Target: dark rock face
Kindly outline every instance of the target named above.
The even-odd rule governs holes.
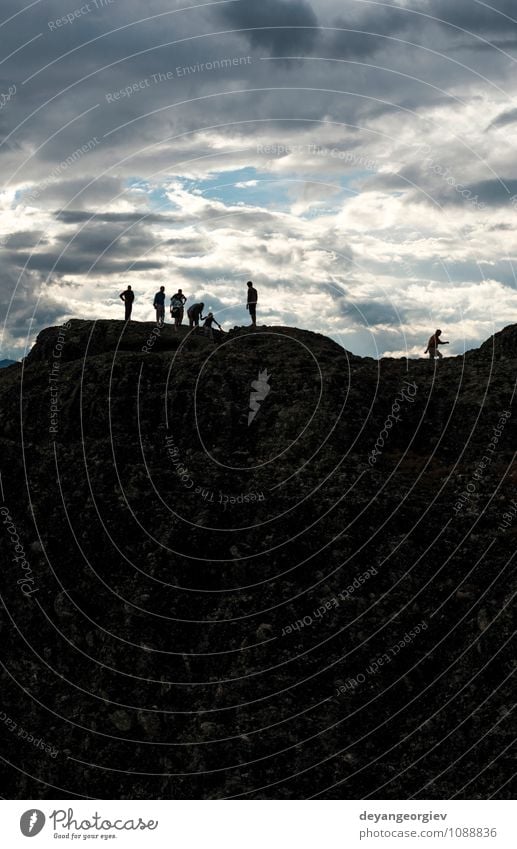
[[[498,358],[503,357],[513,359],[517,358],[517,325],[510,325],[495,334],[489,339],[482,344],[478,352],[468,352],[477,356]]]
[[[225,798],[451,798],[510,798],[511,748],[512,594],[515,582],[515,410],[516,326],[507,328],[475,352],[433,364],[425,360],[369,360],[354,356],[325,337],[292,328],[237,329],[214,339],[140,323],[74,321],[44,331],[21,367],[0,373],[0,414],[2,493],[0,549],[3,563],[5,672],[3,690],[3,723],[7,796],[22,798]]]

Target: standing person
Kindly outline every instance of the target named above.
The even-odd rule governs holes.
[[[120,299],[124,302],[125,306],[125,321],[129,321],[131,317],[132,309],[133,304],[135,296],[130,285],[128,285],[127,289],[120,294]]]
[[[248,286],[247,301],[247,308],[250,314],[250,317],[252,322],[252,326],[256,326],[256,310],[258,299],[258,295],[257,291],[253,286],[252,281],[248,281],[247,286]]]
[[[204,303],[200,302],[190,306],[187,311],[187,315],[189,319],[189,324],[191,328],[199,326],[199,319],[203,320],[202,313],[204,309]]]
[[[165,313],[165,287],[161,286],[159,291],[155,294],[154,299],[153,305],[156,311],[156,319],[157,325],[161,327],[164,323]]]
[[[184,315],[184,305],[187,299],[182,293],[182,289],[178,289],[178,292],[171,297],[170,308],[170,314],[174,321],[175,332],[181,326]]]
[[[443,358],[438,346],[450,343],[447,341],[443,341],[439,338],[442,332],[441,329],[437,329],[433,335],[429,339],[427,347],[425,353],[429,353],[429,359],[433,360],[435,356],[441,359]]]

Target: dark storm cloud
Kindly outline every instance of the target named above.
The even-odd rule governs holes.
[[[501,180],[485,180],[473,184],[468,187],[474,196],[479,196],[479,201],[491,206],[502,206],[509,205],[511,200],[517,193],[517,179],[508,178],[501,178]]]
[[[151,250],[156,243],[156,237],[141,223],[131,224],[127,227],[115,224],[101,224],[94,218],[93,221],[85,225],[79,230],[60,233],[56,239],[58,248],[69,255],[73,254],[83,257],[91,257],[93,261],[102,254],[111,258],[126,258],[130,254],[137,257],[142,254]]]
[[[8,324],[10,335],[19,340],[24,340],[29,332],[32,334],[33,330],[32,324],[33,320],[31,312],[35,311],[34,318],[39,328],[51,326],[61,323],[66,313],[63,304],[58,304],[51,298],[45,295],[38,300],[36,299],[30,302],[30,310],[27,310],[27,305],[21,301],[17,302],[9,311]]]
[[[471,0],[421,0],[412,7],[416,10],[466,30],[477,33],[482,33],[484,37],[488,37],[490,33],[497,33],[502,32],[506,34],[514,27],[517,19],[516,9],[514,0],[492,0],[488,3]]]
[[[88,159],[106,159],[112,164],[113,154],[122,155],[121,136],[127,137],[131,150],[144,144],[144,136],[135,137],[134,129],[106,140],[105,133],[145,112],[189,97],[202,86],[221,86],[221,80],[236,81],[247,69],[239,68],[176,78],[176,68],[235,54],[235,39],[230,50],[228,42],[232,37],[211,35],[213,20],[206,9],[170,9],[171,3],[152,2],[143,7],[140,0],[117,0],[104,8],[96,10],[90,1],[91,13],[79,15],[73,22],[52,30],[48,26],[83,5],[55,0],[37,4],[8,23],[2,30],[5,40],[18,47],[34,35],[36,40],[5,63],[2,70],[7,85],[14,81],[19,89],[16,96],[0,113],[0,125],[5,132],[14,132],[8,143],[38,150],[24,168],[24,173],[40,177],[96,134],[99,139],[99,147],[73,167],[80,173]],[[111,103],[106,97],[146,78],[150,87]],[[21,10],[19,3],[8,0],[2,4],[2,19]],[[170,128],[170,116],[157,114],[152,126]],[[174,71],[174,80],[164,83],[154,82],[153,75]],[[174,115],[176,125],[183,121],[183,112],[198,114],[197,106]],[[146,125],[145,139],[155,141],[156,137]],[[5,156],[7,144],[0,151]]]
[[[5,240],[5,247],[12,250],[27,249],[33,248],[38,244],[46,244],[47,240],[42,231],[34,230],[30,231],[18,231],[7,236]]]
[[[7,337],[4,341],[5,345],[3,352],[7,354],[12,354],[12,358],[17,359],[26,355],[34,343],[36,335],[41,329],[62,324],[67,316],[66,307],[54,301],[52,297],[44,294],[38,301],[36,297],[26,301],[19,299],[10,306],[7,323]],[[8,307],[0,302],[0,315]]]
[[[73,0],[46,0],[21,13],[1,30],[11,51],[36,35],[36,40],[2,65],[3,90],[16,81],[18,93],[0,112],[0,139],[13,132],[0,149],[4,181],[19,191],[16,197],[4,192],[4,259],[0,296],[6,304],[32,248],[36,251],[17,288],[13,329],[22,336],[39,292],[52,294],[70,311],[81,309],[81,297],[99,311],[111,309],[116,274],[127,279],[126,269],[144,271],[136,289],[143,291],[152,273],[178,258],[175,271],[199,291],[211,291],[210,281],[227,274],[223,297],[241,301],[240,283],[234,284],[236,269],[245,280],[261,274],[260,291],[280,285],[292,294],[291,305],[296,302],[296,277],[303,274],[303,260],[322,245],[336,248],[348,235],[348,228],[331,224],[327,233],[289,214],[275,191],[255,207],[252,194],[241,193],[249,207],[237,208],[234,193],[221,193],[222,201],[203,204],[187,195],[193,187],[170,185],[180,175],[193,179],[257,164],[255,136],[293,145],[302,134],[322,145],[350,151],[352,133],[363,156],[389,166],[399,135],[404,139],[422,138],[433,123],[442,125],[455,176],[490,206],[508,206],[501,225],[514,214],[506,191],[470,161],[452,135],[478,129],[450,109],[458,92],[470,108],[478,95],[483,127],[498,113],[491,129],[514,124],[510,84],[511,63],[497,51],[454,27],[414,14],[412,9],[434,15],[501,45],[517,40],[516,26],[476,0],[409,0],[411,8],[348,0],[248,0],[176,12],[184,0],[118,0],[54,30],[48,23],[83,5]],[[387,205],[401,210],[402,224],[378,259],[374,249],[365,264],[379,282],[371,298],[362,288],[357,301],[372,324],[399,323],[386,299],[385,274],[407,277],[408,264],[419,270],[418,252],[432,266],[434,246],[404,247],[404,266],[381,259],[396,254],[406,232],[418,231],[422,208],[411,205],[424,194],[408,185],[409,178],[440,200],[451,215],[464,200],[439,177],[407,168],[397,177],[379,174],[369,182],[354,182],[359,221],[364,221],[360,199],[373,208],[373,228],[380,225],[369,190],[404,195],[402,204],[392,197]],[[252,53],[252,63],[228,71],[198,72],[179,78],[175,68]],[[503,132],[491,135],[496,172],[513,173]],[[39,328],[63,319],[62,305],[44,300],[38,313]],[[60,165],[93,136],[99,138],[91,150],[68,166]],[[2,0],[2,18],[21,11],[20,0]],[[479,278],[474,266],[457,270],[460,282]],[[145,87],[115,100],[112,94],[140,82]],[[515,2],[495,2],[496,8],[516,16]],[[174,71],[171,81],[154,83],[152,74]],[[275,55],[303,55],[302,61],[277,61]],[[443,250],[455,251],[458,242],[452,235]],[[509,273],[495,264],[486,276]],[[344,314],[348,322],[361,323],[353,310]],[[20,221],[11,230],[9,217],[20,212]],[[48,284],[47,277],[62,250],[63,254]],[[306,277],[322,267],[316,257]],[[161,16],[133,26],[132,22],[157,14]],[[272,288],[268,302],[280,310]],[[282,250],[275,254],[274,240],[282,241]],[[287,162],[277,172],[290,176]],[[339,125],[343,125],[343,147],[338,139]],[[288,321],[301,323],[294,310]],[[430,267],[425,280],[439,274]],[[140,180],[140,190],[127,187]],[[481,246],[490,258],[490,244]],[[304,242],[303,252],[291,247]],[[369,121],[370,136],[362,130]]]
[[[129,232],[122,223],[106,223],[100,224],[94,220],[90,223],[85,223],[82,228],[76,231],[62,232],[53,236],[54,248],[42,251],[34,244],[35,249],[32,253],[22,249],[5,251],[5,261],[19,268],[26,264],[29,269],[47,273],[52,271],[59,275],[65,274],[80,275],[88,274],[93,269],[95,273],[112,274],[127,270],[133,271],[157,269],[161,267],[162,263],[146,256],[156,244],[156,238],[139,224],[131,224]],[[128,257],[134,257],[134,262],[128,262]]]
[[[10,263],[7,257],[3,257],[2,268],[2,285],[0,289],[0,321],[6,320],[7,336],[16,343],[11,342],[9,350],[16,350],[21,345],[31,326],[33,313],[37,305],[43,316],[43,322],[50,323],[55,322],[56,316],[64,316],[64,307],[56,302],[52,295],[45,290],[45,275],[33,269],[25,269],[21,274],[19,268],[15,268],[15,263]],[[43,323],[37,326],[43,327],[47,325]]]
[[[60,234],[57,238],[58,243],[69,253],[83,257],[89,257],[93,263],[97,257],[106,252],[111,259],[148,254],[166,247],[172,247],[176,255],[186,256],[203,254],[208,248],[206,237],[181,236],[168,238],[158,237],[152,228],[153,224],[177,223],[177,218],[165,215],[109,214],[92,217],[93,213],[73,213],[66,214],[57,213],[56,218],[66,224],[83,223],[83,229]],[[137,260],[132,266],[133,270],[161,267],[162,263],[152,266]]]
[[[487,130],[494,129],[501,127],[507,126],[517,121],[517,109],[511,109],[503,112],[495,119],[488,125]]]
[[[266,50],[272,55],[281,55],[296,52],[306,53],[312,51],[318,36],[318,20],[312,6],[304,0],[259,0],[259,2],[240,2],[223,7],[217,13],[222,21],[236,30],[248,30],[244,35],[252,47]]]
[[[160,269],[164,263],[155,258],[153,249],[159,244],[155,235],[145,221],[136,218],[127,223],[124,219],[101,223],[94,217],[90,222],[87,215],[79,214],[81,228],[52,233],[53,248],[49,250],[49,238],[41,238],[41,232],[27,233],[21,231],[8,238],[2,255],[4,268],[13,268],[13,276],[25,267],[29,272],[52,273],[59,277],[63,275],[112,274]],[[60,221],[64,216],[58,213],[55,217]]]
[[[150,213],[145,212],[137,213],[104,213],[100,211],[89,210],[91,211],[62,210],[54,213],[56,219],[68,224],[75,224],[85,222],[92,219],[97,222],[110,223],[117,223],[129,225],[135,223],[164,223],[174,221],[175,217],[171,215]]]
[[[321,55],[354,60],[366,59],[381,52],[389,53],[396,63],[399,56],[420,68],[425,57],[420,47],[429,48],[438,54],[442,53],[445,58],[451,55],[451,49],[469,49],[488,52],[515,48],[517,44],[517,31],[514,38],[496,38],[499,33],[507,34],[514,26],[502,13],[517,18],[514,0],[505,0],[489,6],[476,0],[417,0],[409,5],[383,5],[353,4],[348,7],[346,15],[338,14],[332,22],[336,29],[336,33],[324,35],[326,50]],[[411,87],[410,79],[403,81],[398,79],[400,89]],[[438,72],[439,66],[435,57],[433,72],[433,77]],[[457,62],[454,71],[456,77],[462,73]],[[430,92],[423,90],[423,99],[427,101]],[[411,99],[411,107],[418,107],[418,100]],[[500,56],[487,57],[491,61],[500,60]],[[475,71],[484,71],[476,61]],[[448,88],[448,79],[443,88]],[[470,31],[474,36],[467,38]]]
[[[375,174],[360,180],[354,181],[353,186],[357,191],[378,191],[390,193],[395,192],[406,192],[411,189],[426,188],[424,175],[422,170],[416,166],[408,166],[403,168],[398,173],[385,173]]]
[[[74,179],[64,179],[47,184],[44,177],[41,186],[36,185],[24,194],[24,200],[31,205],[42,206],[47,208],[72,203],[75,210],[86,207],[107,204],[120,195],[129,196],[132,190],[125,188],[122,180],[108,176],[96,177],[93,173],[91,176]]]
[[[173,249],[175,257],[187,257],[200,256],[206,254],[208,250],[212,248],[213,244],[208,243],[206,238],[200,237],[194,238],[175,238],[167,239],[164,245]]]
[[[112,167],[113,162],[161,138],[204,125],[238,121],[243,133],[254,131],[252,124],[241,123],[265,116],[284,122],[290,132],[307,130],[307,123],[287,123],[289,117],[299,117],[299,101],[288,90],[224,95],[224,89],[272,87],[286,85],[339,88],[345,70],[337,63],[282,64],[283,77],[279,77],[279,62],[260,62],[260,55],[311,54],[340,58],[366,57],[381,50],[389,54],[392,65],[408,63],[400,44],[381,36],[404,36],[410,28],[418,32],[417,41],[430,41],[433,49],[447,49],[447,37],[443,30],[404,9],[349,3],[346,16],[339,1],[317,16],[318,4],[299,0],[242,0],[213,8],[182,11],[176,14],[165,2],[156,2],[144,10],[137,0],[118,2],[80,17],[71,24],[51,32],[47,23],[70,11],[63,0],[52,0],[16,17],[8,26],[9,36],[16,45],[41,32],[43,36],[10,60],[8,78],[20,81],[36,73],[0,115],[10,129],[24,121],[9,141],[30,148],[51,138],[20,171],[37,182],[47,178],[56,162],[62,162],[95,134],[100,143],[55,182],[70,182],[69,189],[74,189],[72,175],[102,171],[102,163]],[[439,94],[409,78],[346,66],[346,87],[368,99],[307,91],[302,100],[305,118],[318,120],[327,115],[336,120],[352,122],[357,113],[374,118],[399,107],[374,101],[371,95],[416,109],[439,103]],[[227,72],[194,75],[151,86],[110,104],[105,96],[158,73],[223,56],[236,56],[251,44],[257,51],[252,64]],[[424,77],[450,80],[450,68],[441,68],[433,57],[419,55]],[[49,204],[67,203],[71,196],[52,184],[46,187],[37,202]],[[373,36],[318,30],[318,24],[369,30]],[[168,167],[174,159],[175,145],[160,151],[159,167]],[[154,110],[153,115],[105,136],[106,132]],[[188,99],[206,93],[219,92],[217,97],[189,104]],[[19,11],[19,4],[7,0],[4,15]],[[132,27],[131,22],[163,11],[161,16]],[[214,36],[210,31],[233,28],[237,32]],[[187,39],[186,43],[163,47],[166,42]],[[145,170],[152,169],[152,154],[148,154]],[[193,138],[185,143],[184,153],[193,148]],[[83,196],[73,207],[88,205]],[[86,116],[77,118],[83,110],[94,108]],[[56,133],[57,129],[71,120],[70,126]],[[57,95],[44,109],[44,101]]]
[[[161,268],[163,263],[155,261],[136,261],[132,262],[113,260],[106,256],[99,257],[86,254],[82,255],[78,253],[66,253],[61,256],[52,252],[27,254],[19,253],[7,254],[7,261],[20,268],[26,266],[31,271],[37,271],[45,273],[53,272],[57,274],[86,275],[94,273],[106,275],[126,273],[131,271],[152,270]]]
[[[513,39],[500,39],[491,37],[491,38],[485,40],[475,39],[468,42],[455,44],[455,50],[491,51],[498,49],[504,51],[511,51],[517,49],[517,38]]]
[[[372,8],[367,7],[363,11],[359,5],[359,11],[352,9],[350,14],[346,17],[340,15],[333,23],[337,31],[329,38],[331,55],[343,58],[356,59],[369,56],[380,50],[396,46],[389,42],[389,37],[398,37],[408,30],[423,26],[413,15],[408,15],[405,9],[400,9],[395,6]]]
[[[356,323],[372,326],[381,324],[396,325],[405,317],[388,302],[374,301],[366,301],[349,302],[342,297],[338,302],[338,308],[341,315],[351,319]]]
[[[475,182],[462,178],[459,169],[454,176],[454,168],[443,168],[443,175],[436,174],[431,170],[413,165],[401,169],[398,173],[386,174],[376,174],[356,183],[361,191],[377,191],[389,193],[403,192],[407,201],[430,203],[441,206],[461,206],[470,203],[498,206],[509,205],[513,196],[517,193],[517,180],[510,178],[493,179]]]

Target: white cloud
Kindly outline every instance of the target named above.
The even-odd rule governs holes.
[[[512,179],[517,183],[512,125],[492,125],[497,117],[515,110],[517,85],[498,51],[464,52],[454,31],[388,6],[377,12],[368,5],[324,0],[312,5],[320,22],[340,27],[339,17],[348,14],[355,22],[374,22],[379,38],[322,29],[304,61],[275,60],[263,39],[254,46],[252,63],[219,74],[202,74],[149,87],[109,105],[104,94],[169,67],[225,55],[244,55],[249,47],[246,34],[206,35],[221,28],[217,10],[208,9],[168,15],[81,47],[81,40],[139,18],[140,6],[132,2],[84,21],[74,31],[79,49],[54,62],[66,45],[60,34],[36,43],[30,56],[18,55],[4,72],[19,80],[51,62],[25,89],[27,93],[0,111],[0,125],[13,135],[0,149],[5,187],[0,196],[0,236],[4,250],[4,309],[16,289],[7,354],[15,353],[19,330],[34,305],[23,300],[25,291],[44,293],[35,327],[56,309],[104,317],[120,317],[119,291],[130,281],[138,294],[134,314],[142,320],[153,315],[149,301],[157,285],[180,286],[194,298],[206,290],[237,321],[245,322],[242,288],[248,278],[257,281],[263,317],[345,337],[358,354],[403,350],[404,333],[412,356],[436,323],[446,325],[458,351],[464,338],[480,342],[495,329],[515,320],[517,302],[512,263],[517,256],[515,208],[511,201]],[[61,173],[55,168],[94,135],[100,142]],[[60,209],[94,215],[93,221],[55,216]],[[34,25],[43,26],[50,11],[34,7]],[[479,208],[465,196],[472,185],[487,207]],[[195,37],[163,51],[157,44]],[[489,10],[485,10],[482,26],[491,38]],[[398,39],[415,40],[416,34],[423,47],[411,48]],[[155,0],[152,13],[171,10]]]

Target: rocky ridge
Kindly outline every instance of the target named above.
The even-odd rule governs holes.
[[[325,337],[295,328],[237,329],[214,339],[149,324],[77,320],[43,331],[23,364],[0,371],[0,430],[4,508],[2,536],[5,662],[4,712],[33,735],[57,746],[55,758],[2,727],[6,748],[5,780],[15,784],[20,798],[92,797],[105,798],[303,798],[319,794],[325,798],[488,798],[507,798],[508,788],[497,791],[509,769],[511,687],[506,679],[513,666],[511,607],[517,522],[504,523],[515,495],[515,379],[517,360],[517,324],[502,330],[476,350],[440,361],[359,358]],[[12,525],[31,573],[13,558]],[[258,399],[255,418],[249,424],[250,399]]]

